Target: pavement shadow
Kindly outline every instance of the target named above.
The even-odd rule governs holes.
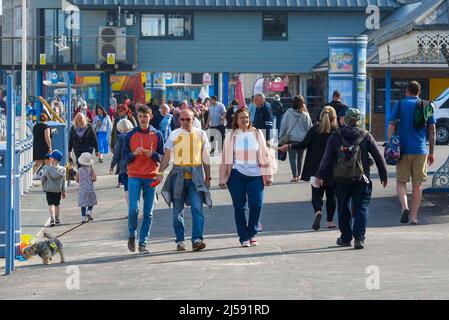
[[[58,268],[63,268],[74,265],[94,265],[128,261],[140,259],[147,259],[176,256],[180,258],[160,261],[148,262],[153,265],[192,262],[204,261],[202,262],[227,261],[232,261],[237,262],[241,259],[262,258],[267,257],[303,254],[324,253],[346,251],[350,250],[355,251],[352,247],[329,246],[327,247],[295,250],[271,252],[247,253],[252,248],[241,248],[242,253],[238,254],[198,257],[200,254],[215,251],[223,251],[229,249],[236,249],[241,250],[237,247],[223,247],[211,249],[206,249],[201,252],[197,252],[187,251],[183,252],[171,251],[161,251],[153,252],[149,255],[129,254],[106,256],[88,259],[69,260],[64,263],[59,263],[59,257],[55,257],[55,263],[50,265],[36,264],[18,267],[17,270],[26,270]],[[185,258],[189,255],[195,255],[195,258]]]
[[[311,228],[314,217],[313,209],[311,203],[307,201],[272,203],[264,204],[261,220],[263,226],[262,235],[268,234],[272,235],[290,233],[316,233]],[[370,205],[370,215],[367,228],[384,228],[404,226],[400,223],[401,209],[398,199],[394,197],[373,198]],[[215,236],[226,234],[237,234],[234,219],[234,211],[232,205],[223,205],[221,206],[214,206],[212,210],[204,207],[205,221],[205,236]],[[419,213],[419,221],[421,225],[449,223],[449,199],[446,194],[441,196],[424,197]],[[156,209],[153,216],[153,225],[151,231],[151,238],[173,237],[172,224],[172,215],[169,209]],[[184,213],[186,235],[191,232],[191,217],[190,208],[185,208]],[[320,232],[337,230],[326,228],[326,215],[324,212]],[[338,224],[338,217],[336,212],[333,221]]]

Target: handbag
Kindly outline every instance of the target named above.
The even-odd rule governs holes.
[[[278,144],[280,146],[287,144],[290,142],[290,133],[292,132],[296,125],[299,121],[301,117],[297,117],[296,121],[289,131],[283,136],[279,139]],[[277,156],[278,160],[283,161],[285,161],[287,157],[287,152],[283,152],[278,150],[278,154]]]
[[[74,164],[72,159],[70,158],[69,157],[69,162],[66,166],[66,180],[69,181],[75,181],[76,179],[77,171]]]
[[[277,156],[278,160],[283,161],[285,161],[287,157],[287,152],[283,152],[279,150],[278,149],[278,154]]]
[[[401,100],[399,100],[398,105],[398,118],[396,119],[395,126],[395,130],[394,134],[390,137],[389,141],[386,143],[384,151],[384,156],[385,160],[388,165],[396,165],[399,163],[401,156],[401,152],[400,137],[398,132],[398,128],[400,121],[401,104]]]

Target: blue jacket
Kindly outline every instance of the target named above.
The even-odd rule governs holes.
[[[118,174],[127,173],[127,167],[128,163],[126,157],[122,154],[125,146],[126,140],[126,134],[120,133],[119,133],[114,147],[114,151],[113,158],[111,164],[111,168],[115,167],[118,164],[117,171]]]
[[[269,103],[265,102],[264,106],[257,108],[255,113],[253,125],[256,128],[261,130],[265,130],[266,138],[267,142],[271,137],[271,130],[273,127],[273,115],[271,107]]]

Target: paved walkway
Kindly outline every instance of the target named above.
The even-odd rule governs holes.
[[[129,253],[127,249],[127,212],[123,189],[116,189],[116,177],[107,173],[109,158],[102,164],[95,164],[100,177],[96,185],[99,205],[93,209],[94,222],[79,226],[80,214],[77,205],[76,184],[71,187],[67,199],[62,203],[61,226],[47,229],[55,236],[77,227],[60,238],[64,245],[67,263],[44,266],[38,257],[17,264],[17,269],[10,277],[0,276],[0,299],[269,299],[419,299],[426,298],[449,299],[449,257],[448,253],[449,233],[449,202],[446,194],[426,197],[420,215],[421,225],[400,225],[400,207],[395,195],[394,173],[390,174],[391,180],[387,189],[382,189],[376,174],[365,250],[337,247],[334,242],[340,233],[336,230],[326,230],[324,220],[320,231],[312,231],[313,214],[310,202],[310,185],[306,183],[291,184],[288,162],[282,164],[274,186],[266,189],[263,216],[264,231],[259,235],[260,247],[240,248],[236,234],[229,192],[213,187],[214,208],[205,210],[205,240],[208,248],[201,252],[176,253],[170,212],[161,199],[155,211],[149,246],[152,254],[147,257]],[[35,188],[23,198],[23,233],[37,234],[48,219],[45,198],[39,188]],[[437,164],[430,169],[436,171],[449,152],[449,147],[437,147]],[[187,236],[191,229],[190,209],[186,211]],[[212,185],[217,186],[217,171],[215,167]],[[79,289],[76,289],[76,275],[79,271]],[[0,273],[5,262],[0,260]]]

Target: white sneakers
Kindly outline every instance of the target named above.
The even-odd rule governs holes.
[[[255,247],[253,246],[258,246],[258,240],[257,242],[256,238],[251,238],[250,241],[250,246]]]
[[[177,243],[177,251],[186,251],[186,243],[184,241],[180,241],[182,242]]]
[[[248,241],[245,241],[241,243],[241,247],[250,247],[250,241],[246,240]]]
[[[245,241],[241,243],[241,247],[253,247],[258,246],[258,242],[257,242],[256,238],[252,238],[249,240]]]

